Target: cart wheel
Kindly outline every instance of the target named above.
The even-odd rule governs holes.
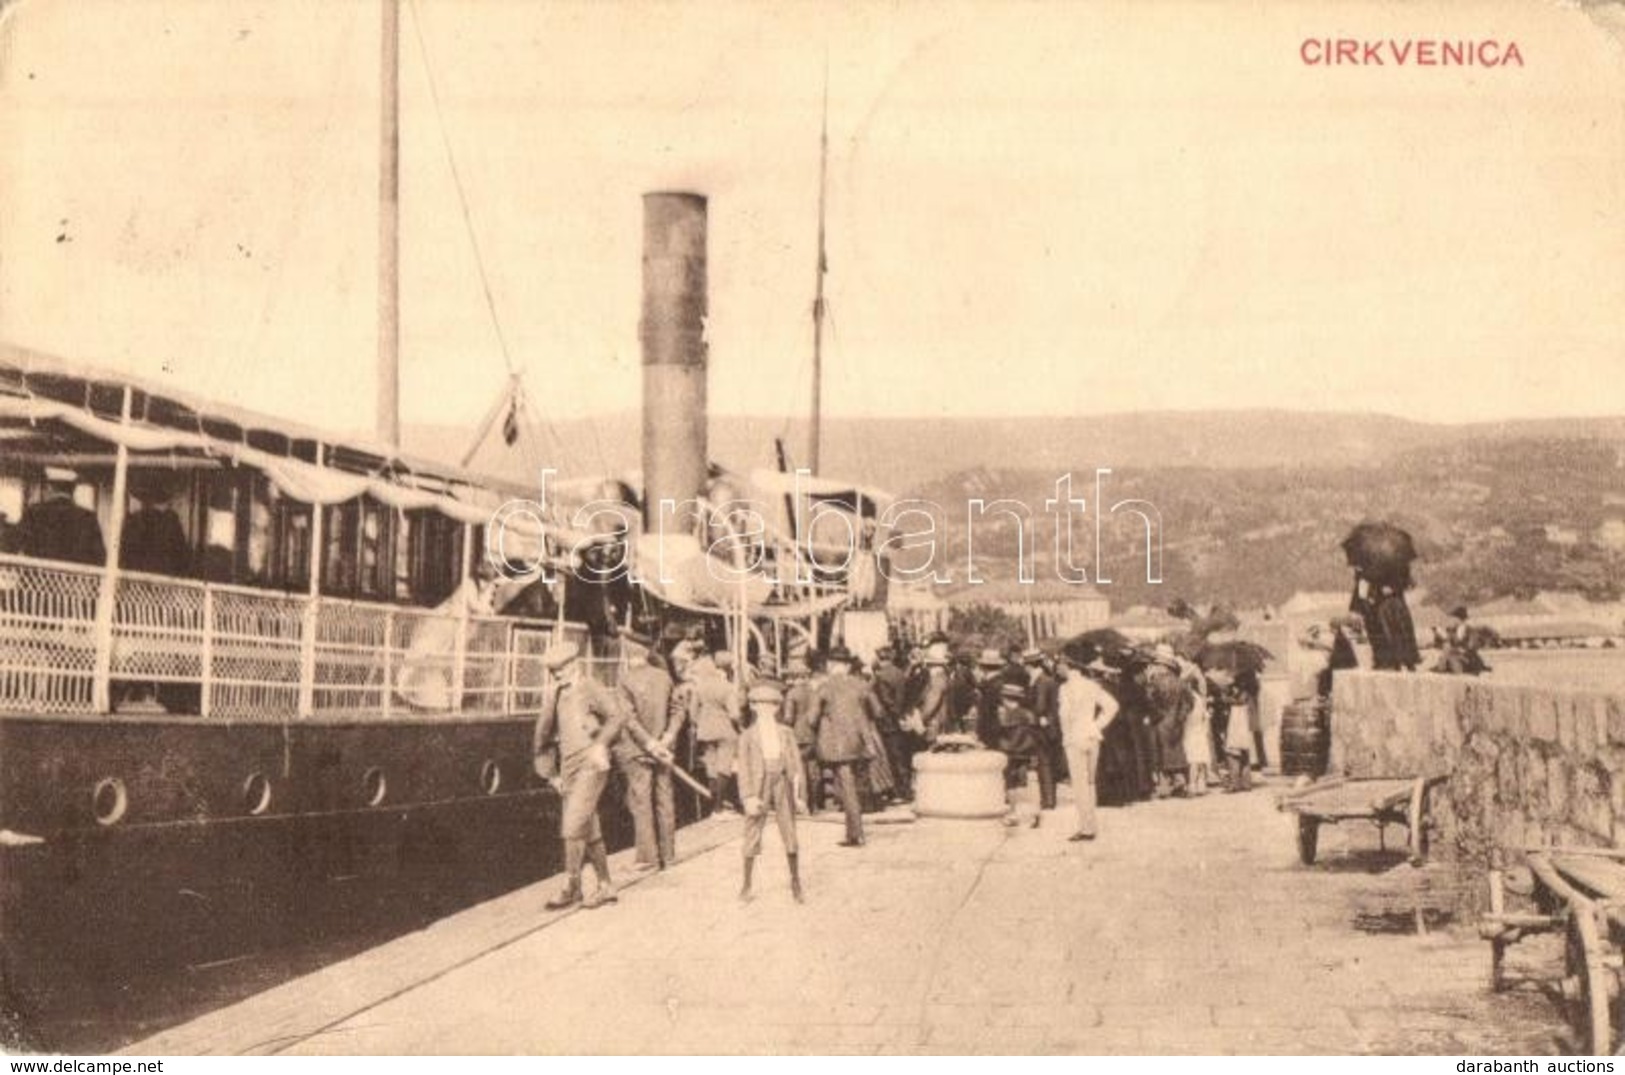
[[[1581,1027],[1590,1055],[1612,1055],[1612,1015],[1614,995],[1613,975],[1604,964],[1603,942],[1596,919],[1582,908],[1576,908],[1569,921],[1565,947],[1565,968],[1571,987],[1568,992],[1574,1014],[1573,1021]]]
[[[1317,850],[1320,823],[1318,819],[1306,816],[1299,816],[1297,842],[1299,859],[1303,865],[1311,865],[1315,862]]]

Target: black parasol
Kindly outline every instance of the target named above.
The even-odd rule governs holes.
[[[1178,655],[1188,660],[1195,660],[1197,656],[1208,644],[1206,631],[1192,629],[1178,634],[1167,640]]]
[[[1349,565],[1356,568],[1373,581],[1392,583],[1403,587],[1408,586],[1410,579],[1410,564],[1418,558],[1413,538],[1406,530],[1387,522],[1366,521],[1355,526],[1341,544]]]
[[[1205,671],[1224,671],[1234,674],[1249,672],[1258,673],[1273,656],[1269,650],[1256,643],[1240,639],[1206,644],[1195,656],[1196,663]]]
[[[1062,647],[1062,652],[1067,659],[1086,665],[1097,658],[1121,667],[1136,654],[1137,644],[1125,634],[1113,628],[1105,627],[1084,632],[1069,639]]]

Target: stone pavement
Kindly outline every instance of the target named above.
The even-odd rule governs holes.
[[[625,891],[618,906],[568,916],[372,999],[358,993],[353,1012],[277,1041],[270,1051],[297,1053],[1300,1053],[1545,1053],[1557,1047],[1558,1013],[1540,996],[1487,994],[1488,947],[1462,928],[1415,934],[1406,908],[1408,867],[1374,873],[1373,841],[1353,827],[1324,832],[1320,867],[1297,865],[1292,816],[1277,814],[1270,791],[1103,810],[1100,840],[1071,844],[1066,806],[1036,830],[983,822],[926,821],[870,825],[867,848],[840,848],[841,826],[820,818],[801,823],[808,903],[794,904],[771,826],[752,903],[740,905],[737,836]],[[505,899],[536,916],[557,885],[547,883]],[[216,1015],[254,1038],[255,999]]]

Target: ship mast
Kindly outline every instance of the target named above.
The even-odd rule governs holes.
[[[828,63],[826,57],[820,144],[820,160],[818,212],[816,289],[813,307],[814,333],[813,339],[811,417],[809,453],[809,467],[814,474],[819,473],[820,465],[822,370],[822,334],[825,311],[824,287],[827,270],[826,243],[826,206],[828,139]]]
[[[391,448],[399,448],[399,6],[398,0],[382,0],[381,51],[379,225],[377,392],[377,437]]]

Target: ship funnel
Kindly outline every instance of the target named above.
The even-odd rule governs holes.
[[[700,496],[708,474],[707,427],[707,344],[704,333],[707,314],[707,203],[704,196],[690,193],[657,192],[644,194],[643,293],[640,332],[643,360],[643,418],[642,449],[645,527],[652,531],[659,526],[657,513],[663,499],[679,503]]]

